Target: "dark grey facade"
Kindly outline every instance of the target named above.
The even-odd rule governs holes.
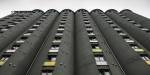
[[[99,9],[95,9],[90,12],[84,9],[80,9],[75,12],[69,9],[65,9],[60,12],[54,9],[51,9],[44,12],[38,9],[31,11],[15,11],[11,14],[7,16],[0,19],[0,75],[150,75],[150,34],[149,36],[150,28],[149,23],[150,19],[135,13],[128,9],[118,12],[117,10],[111,9],[105,12]]]

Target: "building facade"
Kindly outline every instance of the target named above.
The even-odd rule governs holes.
[[[111,9],[104,12],[99,9],[95,9],[90,12],[84,9],[80,9],[75,12],[69,9],[65,9],[60,12],[54,9],[51,9],[44,12],[38,9],[31,11],[13,11],[10,15],[0,18],[0,75],[150,75],[150,45],[149,47],[150,41],[150,19],[140,15],[128,9],[123,10],[119,12],[117,10]]]

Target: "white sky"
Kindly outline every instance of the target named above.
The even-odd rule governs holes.
[[[60,11],[66,8],[67,8],[71,9],[75,11],[78,9],[82,8],[86,9],[90,11],[93,9],[98,8],[104,11],[105,11],[109,9],[113,9],[111,8],[115,9],[119,11],[123,9],[128,9],[126,8],[130,9],[135,12],[142,15],[150,18],[150,11],[149,6],[150,4],[150,0],[0,0],[0,17],[6,16],[7,15],[11,13],[11,11],[16,10],[29,10],[38,9],[36,8],[41,9],[45,11],[49,9],[58,9],[56,10]]]

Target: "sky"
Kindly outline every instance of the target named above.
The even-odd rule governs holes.
[[[137,13],[146,17],[150,18],[150,11],[149,7],[150,3],[150,0],[0,0],[0,18],[5,16],[11,13],[11,11],[18,10],[18,11],[22,10],[26,10],[41,9],[44,11],[48,10],[49,9],[55,9],[59,11],[60,11],[67,8],[68,9],[73,9],[71,10],[75,11],[82,8],[86,9],[90,11],[97,8],[102,10],[105,11],[109,9],[115,9],[119,11],[125,9],[129,9]]]

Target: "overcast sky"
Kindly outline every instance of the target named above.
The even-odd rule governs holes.
[[[150,0],[0,0],[0,17],[2,17],[11,13],[11,11],[16,10],[30,10],[37,9],[37,8],[41,9],[45,11],[49,9],[56,9],[60,11],[66,8],[72,9],[72,10],[76,11],[77,9],[84,8],[90,11],[93,9],[98,8],[103,10],[104,11],[109,10],[107,9],[112,9],[112,8],[117,10],[119,11],[123,9],[130,9],[135,12],[139,14],[143,15],[150,18],[150,11],[149,7],[150,3]]]

